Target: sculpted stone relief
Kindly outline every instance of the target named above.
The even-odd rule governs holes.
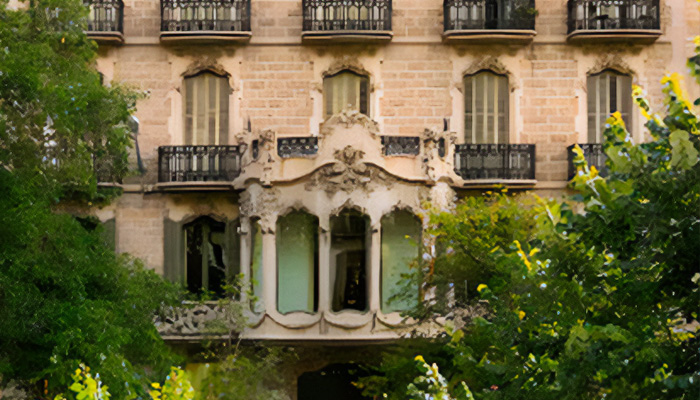
[[[335,157],[338,162],[323,167],[315,172],[310,178],[305,187],[309,191],[319,188],[323,190],[330,196],[339,191],[350,193],[358,189],[365,190],[369,190],[369,183],[373,182],[380,185],[391,186],[395,180],[389,177],[388,174],[376,167],[363,162],[362,159],[364,152],[354,149],[350,145],[341,150],[335,151]]]

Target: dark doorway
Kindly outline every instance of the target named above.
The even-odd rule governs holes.
[[[368,398],[361,396],[361,391],[351,383],[355,381],[360,377],[365,375],[357,365],[351,364],[332,364],[320,370],[302,374],[298,379],[297,386],[297,400],[364,400]]]

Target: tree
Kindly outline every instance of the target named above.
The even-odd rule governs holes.
[[[610,174],[606,179],[586,163],[579,148],[575,163],[578,173],[570,184],[577,193],[567,202],[497,193],[467,200],[450,212],[435,212],[431,218],[437,248],[445,250],[426,262],[417,278],[433,294],[410,314],[421,319],[448,320],[438,351],[446,355],[442,370],[452,388],[463,380],[471,388],[476,399],[589,399],[695,399],[700,388],[698,305],[700,301],[700,278],[697,255],[700,232],[700,118],[682,92],[678,74],[663,78],[666,117],[654,115],[640,88],[634,88],[634,99],[647,119],[646,127],[652,140],[636,145],[618,113],[609,118],[604,147]],[[367,393],[387,393],[390,398],[400,399],[413,376],[389,361],[380,368],[380,374],[391,375]],[[689,61],[693,76],[700,82],[700,55]],[[700,39],[695,40],[700,54]]]
[[[0,0],[0,355],[0,378],[4,384],[13,379],[41,398],[66,385],[70,379],[63,372],[76,369],[82,361],[102,372],[101,378],[117,398],[125,398],[130,394],[146,395],[144,378],[146,370],[161,373],[166,372],[175,359],[153,326],[153,317],[163,304],[174,304],[178,299],[179,289],[143,267],[138,260],[116,254],[100,237],[101,228],[92,221],[81,220],[57,211],[66,203],[85,209],[108,198],[97,186],[97,173],[118,179],[126,173],[129,138],[126,123],[138,94],[118,85],[104,86],[94,66],[96,45],[84,35],[86,10],[80,0],[37,0],[30,3],[27,10],[7,10],[7,0]]]

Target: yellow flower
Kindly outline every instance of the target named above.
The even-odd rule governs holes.
[[[481,292],[488,287],[486,284],[480,284],[479,286],[478,284],[477,291],[480,292]]]
[[[519,319],[522,320],[525,318],[526,314],[523,310],[519,311]]]
[[[425,362],[424,357],[423,359],[422,355],[419,355],[414,358],[415,361]]]

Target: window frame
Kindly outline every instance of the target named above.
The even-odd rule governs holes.
[[[348,108],[349,104],[341,107],[337,110],[333,112],[334,101],[342,101],[339,96],[335,96],[338,89],[332,84],[338,81],[344,76],[350,75],[357,78],[357,83],[356,99],[357,105],[354,109],[370,118],[371,114],[371,98],[370,94],[371,90],[370,79],[369,75],[350,69],[346,68],[323,77],[323,112],[324,120],[326,120],[344,109]],[[342,94],[345,100],[349,95],[349,93]]]
[[[604,143],[604,130],[605,122],[610,116],[614,112],[620,112],[628,131],[633,135],[632,122],[633,110],[634,110],[632,97],[632,76],[613,69],[608,68],[594,74],[587,75],[586,80],[586,87],[587,93],[586,104],[587,108],[586,119],[587,123],[586,136],[587,143],[596,144]],[[607,81],[605,88],[606,92],[605,110],[601,110],[601,77],[605,77]],[[616,77],[615,90],[611,90],[612,86],[610,78]],[[614,111],[612,106],[613,98],[616,104]],[[596,107],[592,112],[592,105]],[[629,84],[624,84],[626,79]],[[622,109],[627,107],[627,111]],[[595,125],[591,126],[592,121]],[[595,96],[594,100],[591,95]],[[590,93],[593,89],[594,93]]]
[[[464,76],[462,82],[463,86],[464,122],[464,131],[462,137],[464,144],[510,144],[510,123],[511,119],[510,90],[509,76],[489,69],[484,69]],[[489,102],[492,106],[489,113]],[[482,92],[480,97],[478,91]],[[493,82],[490,86],[489,82]]]
[[[207,69],[184,77],[182,88],[182,141],[183,145],[205,146],[227,145],[229,141],[232,102],[230,96],[232,90],[228,76]],[[203,100],[205,109],[204,116],[204,127],[200,133],[197,126],[198,122],[200,102],[199,100]],[[201,99],[194,99],[202,88],[204,93]],[[215,101],[214,111],[212,114],[211,105],[212,95]],[[213,116],[214,128],[210,126]],[[213,85],[215,93],[210,93]],[[215,83],[210,83],[213,78]],[[205,82],[200,83],[200,79]]]

